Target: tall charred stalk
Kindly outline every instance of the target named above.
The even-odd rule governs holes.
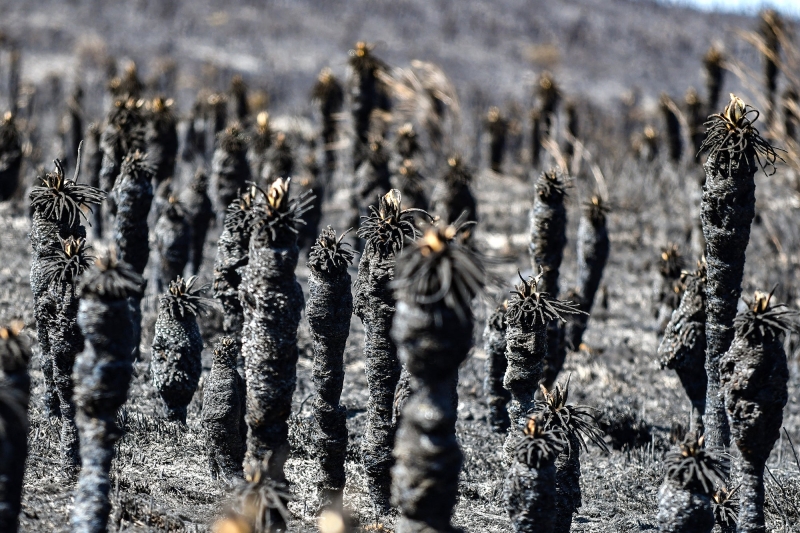
[[[248,158],[250,162],[251,172],[251,176],[261,177],[268,162],[269,150],[272,145],[273,132],[270,127],[269,117],[269,113],[265,111],[260,111],[257,116],[255,125],[252,130],[248,150]]]
[[[260,461],[271,455],[269,475],[279,481],[284,479],[283,467],[289,452],[287,423],[296,382],[297,346],[297,328],[303,308],[303,294],[294,273],[299,253],[296,242],[297,229],[302,222],[302,216],[308,206],[309,198],[305,196],[289,200],[289,180],[277,179],[268,189],[264,203],[255,206],[255,220],[250,241],[248,265],[244,267],[239,292],[244,312],[244,320],[242,352],[245,362],[247,388],[246,405],[246,418],[248,429],[246,459]]]
[[[109,113],[106,126],[101,136],[100,145],[103,152],[103,157],[100,175],[100,188],[107,192],[111,191],[121,168],[123,158],[128,154],[137,150],[146,151],[147,145],[145,140],[146,128],[146,118],[143,112],[141,102],[131,98],[126,100],[117,100]]]
[[[705,364],[707,343],[706,342],[706,262],[702,260],[693,274],[685,274],[682,281],[684,288],[679,306],[673,313],[658,350],[661,367],[675,370],[692,404],[692,429],[700,434],[704,433],[703,417],[706,405],[706,391],[708,382]]]
[[[542,136],[542,120],[540,111],[535,109],[530,111],[531,129],[530,149],[531,153],[531,165],[534,170],[538,168],[541,162]]]
[[[406,123],[397,130],[394,147],[395,151],[399,156],[401,160],[413,160],[421,151],[417,134],[412,123]]]
[[[798,127],[800,127],[800,118],[798,112],[800,101],[797,91],[794,87],[788,87],[783,94],[783,98],[784,130],[787,138],[791,139],[796,143],[798,140]]]
[[[707,97],[707,109],[706,114],[712,114],[714,110],[718,109],[719,99],[721,92],[725,72],[723,67],[724,57],[720,49],[712,45],[706,53],[703,59],[705,69],[705,73]]]
[[[780,61],[780,36],[783,31],[783,21],[779,14],[773,9],[766,9],[760,13],[761,22],[760,20],[759,32],[763,40],[765,49],[763,52],[764,58],[764,81],[768,103],[767,116],[767,123],[771,124],[775,108],[775,95],[777,88],[777,80],[779,72],[778,62]]]
[[[579,133],[579,122],[577,106],[574,101],[568,101],[565,106],[566,119],[565,126],[565,132],[567,139],[565,144],[564,153],[568,160],[570,162],[575,152],[575,146]]]
[[[153,198],[153,186],[154,171],[150,163],[149,156],[138,151],[127,155],[123,161],[120,174],[110,194],[116,207],[116,214],[113,227],[115,240],[120,259],[130,265],[139,275],[143,274],[149,258],[149,230],[147,221]],[[132,298],[130,302],[136,351],[138,356],[138,347],[141,334],[141,299]]]
[[[72,159],[78,152],[82,140],[84,136],[83,121],[83,99],[84,93],[80,85],[77,85],[73,92],[67,100],[67,111],[61,122],[60,129],[62,140],[62,145],[65,155],[65,164],[67,168],[75,168],[78,159]]]
[[[428,209],[428,201],[424,183],[425,179],[420,173],[417,165],[412,159],[404,159],[392,180],[395,189],[399,190],[402,196],[411,207],[422,209]]]
[[[22,152],[20,136],[15,124],[14,117],[10,112],[6,112],[0,125],[0,201],[5,201],[12,198],[17,189],[19,182],[19,176],[22,159]]]
[[[485,274],[481,260],[466,242],[465,233],[471,224],[448,226],[429,229],[416,245],[405,250],[398,259],[395,286],[398,291],[397,311],[391,331],[401,361],[408,371],[414,384],[411,396],[403,412],[394,451],[397,463],[392,470],[392,497],[401,514],[396,528],[398,532],[453,532],[450,522],[458,491],[458,479],[463,457],[456,438],[458,368],[471,350],[474,320],[471,308],[471,300],[483,290]]]
[[[370,206],[370,215],[363,220],[358,236],[366,241],[363,255],[360,261],[355,289],[354,312],[363,322],[365,333],[364,356],[369,395],[367,410],[367,422],[362,443],[362,459],[367,476],[369,492],[373,502],[381,512],[388,512],[391,486],[390,470],[393,463],[392,450],[396,428],[393,423],[393,405],[400,372],[396,346],[389,334],[395,312],[395,297],[390,284],[394,278],[396,256],[403,248],[406,240],[415,238],[420,234],[414,225],[415,213],[425,213],[414,209],[402,209],[400,192],[393,189],[380,198],[378,207]]]
[[[149,162],[153,168],[155,181],[159,183],[168,178],[172,177],[174,173],[178,149],[177,120],[172,111],[173,99],[165,100],[161,97],[157,97],[147,104],[145,141]]]
[[[551,429],[545,429],[544,419],[530,416],[521,432],[517,427],[511,429],[514,444],[511,464],[506,476],[503,489],[503,496],[514,533],[552,533],[555,527],[557,494],[556,489],[556,474],[555,459],[566,445],[563,434]]]
[[[554,528],[554,533],[570,533],[573,515],[582,505],[582,495],[579,481],[581,476],[580,463],[580,453],[587,450],[587,441],[592,442],[607,453],[608,449],[603,439],[603,433],[597,425],[598,413],[590,407],[567,404],[569,393],[569,380],[565,385],[557,384],[553,390],[549,391],[542,386],[542,400],[537,402],[537,408],[542,415],[545,429],[560,433],[565,439],[566,447],[559,452],[556,462],[556,514]]]
[[[234,123],[217,136],[217,147],[212,158],[211,173],[212,196],[215,202],[215,210],[220,218],[226,209],[236,197],[239,190],[244,188],[246,184],[251,178],[250,167],[247,160],[247,153],[248,139],[240,124]]]
[[[192,228],[187,220],[185,207],[174,196],[170,196],[167,203],[157,221],[153,232],[155,249],[157,253],[158,263],[154,268],[156,280],[156,290],[159,294],[165,292],[171,281],[182,275],[189,260],[192,242]]]
[[[272,181],[278,178],[287,179],[292,177],[295,165],[293,151],[285,133],[279,131],[274,137],[274,139],[267,153],[267,165],[262,170],[260,177],[268,181]]]
[[[544,274],[541,270],[539,275],[526,280],[521,277],[521,283],[516,286],[508,303],[506,336],[507,348],[506,354],[508,365],[504,379],[504,386],[512,394],[508,408],[511,424],[511,428],[505,444],[506,457],[509,463],[513,460],[514,440],[514,433],[522,427],[528,413],[532,411],[535,405],[535,393],[543,376],[548,347],[548,324],[555,320],[564,321],[566,315],[581,314],[578,304],[558,300],[546,292],[540,289]]]
[[[711,499],[715,486],[720,486],[726,476],[726,466],[714,452],[705,449],[703,436],[699,437],[692,431],[680,445],[680,451],[672,452],[665,458],[666,475],[658,494],[659,509],[657,516],[659,531],[667,533],[711,533],[715,523]]]
[[[496,308],[487,321],[483,334],[484,346],[486,357],[485,369],[484,392],[487,397],[489,412],[489,423],[494,432],[504,432],[510,427],[510,421],[507,409],[507,405],[511,397],[509,391],[504,388],[503,381],[507,367],[506,351],[507,347],[506,338],[506,315],[509,301],[505,301]]]
[[[315,426],[313,440],[320,466],[318,486],[321,507],[340,506],[345,482],[345,471],[344,466],[348,435],[346,425],[346,409],[340,403],[344,377],[343,357],[348,337],[353,306],[350,277],[347,267],[352,263],[353,253],[342,240],[347,231],[337,239],[335,231],[329,225],[321,234],[311,250],[308,261],[310,271],[308,280],[310,296],[305,309],[312,335],[314,355],[313,379],[317,390],[312,406]]]
[[[230,87],[229,105],[232,111],[230,114],[234,120],[244,123],[246,122],[249,114],[248,97],[248,88],[241,75],[233,75]]]
[[[486,118],[485,126],[489,134],[489,158],[491,170],[498,173],[502,173],[502,166],[506,145],[506,139],[508,127],[508,122],[497,107],[491,107]]]
[[[242,305],[239,299],[239,286],[241,282],[242,271],[248,262],[248,254],[253,222],[255,214],[253,208],[258,200],[257,196],[263,191],[252,185],[240,193],[237,199],[228,206],[222,233],[219,238],[214,268],[213,295],[220,302],[223,313],[223,331],[235,341],[237,346],[241,346],[241,332],[244,321]]]
[[[336,168],[337,119],[336,115],[341,112],[344,100],[344,94],[342,86],[329,68],[325,67],[320,72],[311,93],[312,101],[318,105],[322,121],[321,139],[325,156],[323,170],[324,182],[327,186]]]
[[[28,407],[30,387],[30,378],[28,372],[28,365],[31,355],[30,347],[21,334],[23,323],[15,320],[7,327],[0,327],[0,422],[4,430],[0,435],[0,530],[12,533],[16,533],[18,528],[18,516],[21,509],[21,499],[25,466],[28,450]]]
[[[196,318],[210,307],[210,303],[202,294],[209,286],[195,287],[196,277],[192,277],[186,280],[179,276],[175,280],[170,282],[168,293],[160,298],[151,355],[151,370],[154,385],[165,404],[165,418],[185,424],[186,420],[187,408],[196,390],[202,369],[201,358],[203,344]]]
[[[80,295],[78,322],[85,339],[84,350],[76,359],[73,375],[75,386],[74,398],[77,409],[77,422],[80,438],[81,470],[77,486],[74,506],[71,518],[72,531],[82,533],[106,533],[110,507],[109,495],[110,487],[109,473],[115,445],[120,433],[115,421],[118,409],[125,403],[132,373],[134,339],[128,299],[142,292],[143,279],[128,265],[118,261],[116,251],[111,251],[98,259],[95,266],[84,274],[79,291]]]
[[[536,89],[538,98],[539,112],[542,121],[541,126],[541,136],[546,139],[555,136],[554,127],[558,105],[561,99],[561,93],[551,73],[545,71],[541,75],[538,81],[538,85]]]
[[[350,57],[349,64],[351,71],[351,77],[349,81],[349,88],[353,126],[355,134],[353,150],[353,169],[357,170],[368,156],[369,148],[369,141],[370,119],[375,109],[390,110],[390,104],[388,89],[378,78],[378,73],[388,71],[388,66],[381,60],[372,54],[373,47],[364,42],[358,42],[353,50],[349,52]]]
[[[718,447],[729,444],[730,436],[720,388],[719,360],[729,347],[734,335],[733,323],[740,294],[747,245],[755,207],[755,174],[759,166],[766,171],[772,169],[779,157],[770,144],[761,137],[753,124],[758,119],[758,112],[734,95],[722,114],[712,115],[707,123],[707,136],[702,147],[710,152],[704,167],[706,175],[701,206],[701,216],[706,245],[707,277],[706,368],[708,379],[705,423],[708,446]]]
[[[100,203],[105,198],[105,193],[93,187],[77,183],[78,172],[72,180],[65,176],[62,162],[55,160],[55,171],[39,178],[41,185],[34,186],[30,194],[33,218],[30,236],[33,252],[30,279],[34,302],[34,313],[37,323],[37,334],[40,347],[40,361],[45,380],[44,407],[52,414],[58,414],[58,400],[55,394],[52,371],[53,367],[49,334],[50,330],[49,324],[55,315],[56,303],[48,292],[49,283],[45,271],[48,264],[46,256],[52,248],[60,246],[61,239],[86,237],[86,232],[79,219],[87,216],[84,210]]]
[[[212,478],[229,479],[234,476],[241,476],[246,434],[246,426],[244,422],[245,400],[245,383],[237,369],[237,358],[239,354],[239,343],[230,337],[224,336],[218,342],[214,350],[212,366],[203,388],[203,401],[201,415],[201,423],[205,437],[210,469]]]
[[[587,315],[577,315],[568,322],[565,334],[567,346],[574,350],[578,350],[581,344],[583,336],[588,324],[588,320],[609,254],[610,245],[606,223],[606,215],[608,210],[600,196],[595,195],[585,204],[578,228],[577,247],[578,276],[577,285],[577,291],[580,308]]]
[[[180,201],[185,210],[187,221],[192,229],[192,242],[190,250],[191,273],[195,276],[200,270],[204,257],[204,248],[208,229],[214,217],[213,205],[207,193],[208,183],[208,178],[203,168],[198,168],[191,183],[180,195]]]
[[[76,476],[80,463],[78,448],[78,437],[75,419],[75,407],[73,401],[73,385],[72,372],[77,354],[83,349],[84,339],[77,322],[78,306],[77,284],[80,276],[90,264],[90,259],[84,239],[70,236],[58,245],[50,248],[42,256],[44,265],[43,274],[47,281],[49,294],[52,299],[53,313],[48,324],[48,331],[53,380],[58,397],[61,417],[61,454],[62,464],[68,477]]]
[[[559,292],[559,271],[563,256],[563,251],[566,244],[566,210],[564,204],[566,195],[567,182],[555,168],[541,174],[535,185],[534,203],[529,215],[531,238],[529,249],[533,271],[542,273],[539,289],[555,298]],[[559,324],[555,322],[548,325],[548,345],[543,376],[545,386],[550,387],[554,382],[564,363],[566,356],[566,347],[563,341],[565,332]]]
[[[103,153],[101,146],[101,133],[100,126],[94,122],[88,126],[84,148],[84,155],[82,158],[85,162],[84,170],[87,176],[86,180],[89,185],[96,188],[100,188],[100,175],[102,167]],[[102,213],[100,209],[93,210],[90,224],[93,228],[94,237],[99,237],[102,231]]]
[[[391,188],[391,175],[389,167],[389,154],[383,141],[374,141],[365,149],[364,160],[355,175],[357,194],[352,197],[358,203],[354,206],[362,219],[369,214],[372,202],[385,191]]]
[[[680,163],[683,152],[683,142],[681,134],[681,126],[675,111],[675,105],[671,98],[666,93],[662,93],[660,99],[660,109],[663,116],[668,145],[668,153],[670,160],[674,163]]]
[[[470,188],[473,176],[471,171],[464,163],[460,156],[456,155],[448,158],[448,166],[440,182],[433,191],[431,199],[431,213],[437,215],[443,220],[454,221],[463,215],[465,220],[477,220],[476,200]]]
[[[688,124],[689,136],[692,144],[691,149],[695,160],[699,161],[697,155],[700,150],[704,136],[704,129],[703,124],[706,116],[705,107],[696,90],[690,86],[685,95],[686,115]]]
[[[298,237],[298,247],[308,253],[311,247],[319,234],[319,227],[322,216],[322,203],[325,196],[325,187],[320,177],[320,169],[317,163],[316,158],[314,143],[312,138],[308,152],[305,157],[303,163],[304,170],[299,181],[301,188],[301,194],[306,193],[313,195],[313,200],[308,209],[304,217],[305,224],[300,230]]]
[[[659,274],[653,294],[654,302],[653,308],[654,316],[659,319],[660,325],[665,314],[668,318],[678,306],[680,302],[683,289],[681,274],[685,265],[685,261],[677,245],[670,242],[666,247],[662,248],[658,266]]]
[[[744,533],[761,533],[766,531],[763,505],[765,496],[763,476],[766,462],[779,435],[783,419],[783,411],[788,399],[787,385],[789,374],[783,344],[784,333],[800,331],[798,320],[800,313],[788,309],[782,304],[771,305],[771,295],[757,291],[748,308],[735,319],[735,336],[730,347],[720,360],[721,387],[733,439],[741,454],[741,502],[737,531]]]

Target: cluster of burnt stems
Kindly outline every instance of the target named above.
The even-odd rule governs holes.
[[[223,333],[214,345],[212,368],[204,384],[201,417],[211,476],[235,487],[226,522],[247,524],[252,532],[286,529],[290,491],[283,468],[290,452],[289,424],[298,358],[297,329],[304,310],[312,336],[314,396],[309,441],[319,465],[317,497],[319,511],[342,513],[348,438],[346,408],[340,402],[344,379],[344,355],[353,313],[364,323],[364,358],[369,396],[361,459],[374,509],[382,516],[398,509],[397,532],[450,531],[463,457],[456,438],[458,368],[472,349],[475,299],[486,298],[486,263],[472,241],[478,211],[470,188],[472,173],[457,153],[451,156],[429,199],[419,169],[424,166],[422,141],[411,123],[398,127],[391,145],[383,115],[392,105],[386,66],[364,42],[351,51],[352,177],[354,224],[361,249],[353,295],[351,273],[356,253],[330,226],[317,233],[322,207],[337,168],[337,122],[347,93],[328,68],[321,72],[311,94],[321,113],[322,164],[309,157],[300,193],[295,192],[293,141],[272,129],[265,110],[252,117],[243,80],[235,78],[229,96],[213,95],[195,104],[181,153],[172,101],[158,97],[145,101],[135,67],[110,84],[115,99],[103,127],[89,126],[85,151],[79,141],[68,143],[75,175],[70,179],[61,160],[31,188],[31,281],[46,412],[59,419],[62,471],[76,486],[72,525],[77,532],[106,532],[110,506],[110,465],[121,430],[116,423],[117,410],[125,403],[135,361],[142,359],[143,297],[149,289],[159,300],[149,352],[149,371],[166,419],[183,426],[201,375],[203,343],[197,319],[215,307],[206,292],[210,287],[221,311]],[[697,148],[707,153],[701,215],[706,253],[690,273],[674,245],[663,250],[656,314],[668,315],[658,353],[662,366],[675,370],[692,404],[691,431],[665,463],[665,480],[659,492],[658,522],[662,531],[734,531],[764,531],[764,468],[781,426],[789,376],[781,336],[797,327],[797,314],[758,291],[743,314],[736,315],[750,225],[754,215],[754,174],[773,169],[779,157],[754,126],[758,113],[734,95],[722,113],[710,115]],[[514,531],[567,532],[581,503],[580,456],[590,443],[607,452],[596,410],[568,403],[569,379],[556,383],[568,352],[580,349],[609,254],[606,201],[597,193],[585,202],[577,231],[577,285],[559,300],[559,274],[566,244],[568,177],[559,170],[547,170],[536,179],[530,218],[531,270],[487,318],[483,335],[486,360],[485,392],[491,429],[506,434],[504,499]],[[27,451],[28,363],[32,354],[19,322],[0,329],[0,530],[16,531]],[[552,136],[561,95],[551,75],[545,73],[538,82],[538,104],[532,115],[534,164]],[[12,114],[0,125],[0,196],[10,198],[17,187],[22,150]],[[496,107],[487,116],[491,170],[501,172],[509,124]],[[682,136],[674,102],[665,96],[661,102],[668,133],[670,158],[680,160]],[[211,286],[198,285],[208,228],[220,224]],[[201,167],[184,191],[176,191],[175,169],[178,157],[191,162],[211,158],[209,175]],[[708,107],[716,107],[722,79],[721,56],[713,49],[705,59],[709,74]],[[741,453],[739,490],[731,490],[725,449],[733,439]],[[295,274],[301,249],[306,249],[309,297],[306,302]],[[567,136],[573,147],[578,134],[577,111],[568,104]],[[94,237],[114,243],[95,251],[89,246],[83,221],[92,221]],[[79,183],[79,169],[89,170],[88,184]],[[209,135],[217,136],[213,152],[206,148]]]

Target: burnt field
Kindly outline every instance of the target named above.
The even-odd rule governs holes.
[[[100,9],[95,3],[10,5],[0,56],[5,114],[0,132],[0,526],[25,532],[308,531],[737,531],[800,531],[800,216],[800,124],[797,23],[768,11],[751,19],[634,2],[583,2],[543,10],[539,19],[510,1],[461,7],[406,2],[360,14],[359,2],[326,2],[325,8],[271,1],[265,30],[255,23],[260,7],[143,2]],[[650,27],[682,26],[674,42]],[[599,41],[606,46],[608,69],[597,69]],[[49,9],[75,20],[63,25]]]

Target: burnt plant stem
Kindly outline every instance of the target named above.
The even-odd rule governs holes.
[[[760,462],[756,464],[744,460],[741,465],[740,506],[737,529],[738,533],[766,533],[764,513],[765,492],[764,479],[765,463]]]
[[[346,409],[340,403],[345,372],[343,358],[348,336],[353,306],[350,275],[347,270],[353,254],[337,241],[335,232],[328,226],[312,248],[308,263],[310,271],[308,281],[310,296],[305,309],[312,335],[314,356],[313,377],[317,390],[312,406],[314,428],[313,443],[322,469],[318,484],[321,506],[340,506],[345,482],[345,457],[348,438],[346,423]]]
[[[506,320],[507,302],[503,302],[492,314],[487,321],[483,336],[486,357],[485,370],[484,391],[486,395],[489,409],[489,423],[492,429],[497,432],[503,432],[508,429],[510,422],[507,406],[510,396],[509,391],[504,388],[503,381],[508,364],[506,356],[507,345],[506,340],[506,333],[507,327]]]

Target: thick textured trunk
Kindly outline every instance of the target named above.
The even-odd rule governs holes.
[[[501,306],[488,319],[483,335],[486,358],[485,369],[484,391],[486,395],[489,409],[489,424],[495,432],[504,432],[510,427],[510,421],[507,409],[507,405],[510,398],[510,392],[503,387],[503,382],[508,364],[506,356],[507,345],[506,338],[505,307]]]
[[[551,461],[537,469],[528,466],[515,460],[511,465],[505,479],[503,492],[506,508],[509,514],[513,531],[517,533],[550,533],[554,531],[556,512],[556,497],[555,484],[556,472],[555,465]]]
[[[186,422],[187,407],[195,393],[202,370],[201,357],[203,343],[195,315],[190,314],[184,318],[170,316],[169,310],[162,305],[155,324],[155,334],[152,346],[151,369],[154,385],[165,403],[165,415],[167,419],[184,423]]]
[[[662,485],[658,493],[659,508],[657,518],[660,533],[710,533],[714,526],[714,519],[711,502],[709,496],[691,492],[682,488],[677,482],[667,479]]]
[[[585,215],[580,218],[578,231],[577,248],[578,274],[577,287],[580,305],[580,309],[586,313],[591,313],[595,296],[600,284],[609,253],[610,243],[604,217],[601,221],[594,221]],[[589,315],[575,315],[566,326],[566,338],[567,346],[573,350],[578,350],[589,321]]]
[[[737,533],[766,533],[764,510],[765,490],[763,477],[766,463],[759,462],[756,464],[743,460],[741,466],[742,473],[740,493],[740,505],[737,529]]]
[[[76,490],[72,522],[74,533],[104,533],[108,530],[107,524],[111,506],[109,498],[111,484],[109,477],[109,473],[114,453],[114,444],[118,437],[118,430],[112,416],[92,417],[83,412],[78,412],[77,421],[80,431],[80,446],[82,461],[80,476]]]
[[[304,303],[302,289],[296,280],[294,272],[298,259],[298,250],[292,234],[278,242],[268,242],[256,235],[251,239],[248,264],[244,269],[239,293],[244,309],[244,320],[242,353],[245,361],[246,383],[247,459],[262,461],[271,453],[270,474],[273,479],[284,480],[284,464],[288,455],[288,418],[291,412],[291,403],[296,384],[297,344],[297,329]]]
[[[377,253],[363,255],[359,267],[359,282],[355,311],[364,324],[365,336],[364,353],[369,395],[367,410],[367,423],[362,444],[363,464],[369,480],[369,489],[373,502],[383,511],[388,511],[391,487],[390,470],[394,462],[392,455],[396,429],[393,423],[393,410],[394,396],[401,370],[396,346],[389,334],[395,312],[395,301],[393,291],[388,287],[394,276],[395,257],[384,259]]]
[[[73,384],[72,373],[76,355],[83,349],[84,339],[77,322],[78,300],[70,286],[64,294],[57,295],[56,313],[49,325],[50,331],[51,352],[53,367],[53,378],[59,401],[61,417],[61,451],[62,465],[66,470],[68,476],[75,476],[80,465],[78,436],[75,418],[75,406],[73,400]]]
[[[446,532],[454,531],[450,521],[457,497],[458,479],[463,457],[454,433],[457,416],[457,405],[454,401],[458,367],[466,358],[472,343],[472,320],[458,320],[453,311],[441,305],[431,309],[425,309],[400,301],[397,305],[397,313],[392,329],[392,337],[399,347],[400,358],[414,379],[415,386],[401,419],[394,453],[397,463],[392,470],[393,484],[392,497],[402,513],[396,527],[397,533]]]
[[[511,399],[508,405],[508,410],[511,426],[504,448],[505,456],[508,463],[513,462],[513,447],[516,440],[512,435],[524,425],[527,413],[534,408],[535,396],[542,376],[547,349],[547,326],[539,322],[528,326],[509,323],[506,332],[507,348],[506,354],[508,365],[504,379],[504,386],[511,394]]]
[[[724,405],[724,399],[720,389],[720,359],[729,347],[734,336],[733,324],[741,291],[741,285],[745,261],[745,250],[748,244],[755,205],[755,188],[754,175],[757,165],[750,150],[746,150],[739,161],[731,161],[726,152],[722,151],[709,157],[705,165],[706,178],[701,205],[701,216],[706,244],[707,275],[706,332],[707,345],[706,368],[708,379],[705,420],[706,436],[706,445],[710,447],[728,446],[730,442],[730,431]]]
[[[166,290],[170,282],[183,275],[186,266],[188,262],[191,246],[192,230],[182,213],[170,213],[170,208],[168,208],[159,218],[154,229],[156,248],[159,258],[159,263],[155,269],[156,275],[156,291],[160,294]]]
[[[229,337],[223,337],[216,346],[211,370],[203,389],[202,424],[205,435],[211,473],[213,478],[222,477],[241,476],[244,453],[244,437],[246,437],[246,427],[243,432],[245,387],[244,382],[236,368],[239,345]]]
[[[250,234],[249,230],[240,232],[232,231],[226,227],[219,239],[214,269],[214,276],[213,291],[215,298],[219,300],[223,310],[223,331],[234,339],[237,343],[241,344],[241,332],[244,320],[242,305],[239,298],[239,286],[241,282],[241,271],[246,267],[248,260],[248,246]]]
[[[569,444],[559,455],[556,459],[556,513],[554,529],[554,533],[569,533],[573,516],[582,505],[582,495],[580,485],[580,479],[581,475],[580,462],[581,443],[577,434],[573,432],[568,434]]]
[[[226,209],[236,198],[240,190],[244,189],[251,178],[251,172],[246,153],[246,147],[239,151],[229,152],[218,147],[214,153],[211,165],[211,176],[212,194],[215,204],[215,208],[220,224],[224,221]]]
[[[337,272],[317,270],[311,266],[308,282],[310,295],[305,312],[311,329],[314,355],[313,378],[317,391],[312,405],[315,428],[313,441],[321,467],[321,473],[318,482],[322,506],[340,505],[345,482],[345,471],[344,466],[348,435],[346,425],[346,408],[339,403],[343,386],[344,372],[343,356],[348,337],[353,305],[350,277],[345,268]]]

